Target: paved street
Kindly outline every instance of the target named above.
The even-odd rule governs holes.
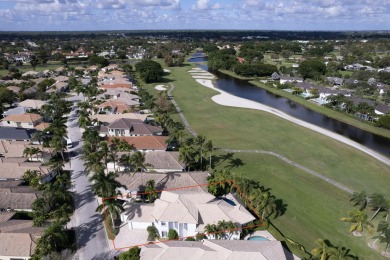
[[[67,122],[68,132],[68,137],[73,141],[73,148],[68,150],[75,152],[75,156],[71,158],[70,164],[70,168],[72,171],[72,188],[75,194],[75,205],[76,209],[71,221],[68,226],[76,228],[77,245],[78,249],[77,254],[79,260],[89,260],[112,259],[111,254],[102,221],[102,216],[95,211],[98,205],[97,200],[90,190],[90,183],[84,173],[83,161],[80,157],[80,153],[82,148],[81,132],[78,123],[78,118],[75,112],[75,107],[73,107]],[[83,98],[77,96],[68,99],[72,101],[80,100]]]

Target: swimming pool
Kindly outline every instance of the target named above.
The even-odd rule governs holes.
[[[248,240],[263,241],[268,241],[270,240],[266,238],[261,236],[252,236],[247,239]]]

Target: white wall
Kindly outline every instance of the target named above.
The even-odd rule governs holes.
[[[142,229],[146,230],[148,226],[151,226],[152,224],[152,222],[131,222],[129,221],[128,223],[129,229]]]
[[[19,126],[16,122],[10,121],[2,121],[2,125],[8,127],[19,127],[28,129],[32,129],[34,128],[34,124],[32,123],[20,123]]]

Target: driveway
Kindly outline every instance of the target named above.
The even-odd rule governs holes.
[[[69,166],[72,172],[71,178],[72,184],[72,190],[74,193],[75,207],[76,209],[68,226],[70,228],[75,226],[77,241],[77,255],[76,259],[85,260],[113,259],[114,252],[109,249],[108,243],[102,221],[103,220],[101,215],[95,211],[98,205],[97,199],[96,198],[91,191],[88,179],[84,173],[84,162],[81,158],[81,151],[83,146],[81,130],[78,125],[78,118],[75,112],[76,102],[69,116],[67,124],[68,130],[68,137],[73,141],[73,148],[69,149],[69,151],[75,151],[75,156],[71,158]],[[79,96],[68,98],[68,100],[77,102],[83,99],[83,98]]]

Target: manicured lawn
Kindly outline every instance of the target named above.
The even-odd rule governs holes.
[[[318,179],[269,155],[253,154],[234,154],[234,160],[240,159],[243,163],[243,166],[231,169],[231,161],[226,161],[217,167],[217,169],[229,169],[237,175],[243,175],[249,178],[257,181],[267,188],[271,188],[271,192],[286,205],[286,213],[280,217],[271,220],[282,232],[285,236],[304,245],[307,251],[311,251],[317,245],[313,242],[319,238],[328,239],[335,245],[349,247],[354,255],[359,255],[360,259],[373,259],[374,256],[381,258],[376,253],[367,246],[371,236],[355,237],[348,232],[350,225],[341,221],[340,218],[347,216],[347,211],[353,209],[349,202],[349,194],[334,187],[326,182]],[[376,217],[379,220],[381,216]],[[371,212],[367,212],[371,216]]]
[[[172,73],[165,78],[170,79],[176,86],[173,94],[190,124],[197,133],[203,134],[214,142],[215,146],[220,147],[238,149],[262,149],[276,152],[304,166],[314,170],[339,182],[357,191],[365,190],[367,194],[375,193],[384,193],[389,199],[390,168],[363,153],[320,134],[264,112],[246,109],[226,107],[215,104],[210,98],[217,93],[200,85],[187,73],[190,67],[170,68]],[[374,252],[365,245],[364,238],[356,238],[348,233],[349,225],[340,221],[352,208],[348,201],[348,195],[337,188],[323,181],[297,169],[275,158],[265,155],[237,154],[235,156],[242,159],[244,165],[232,168],[232,172],[240,173],[261,182],[288,205],[285,215],[273,221],[285,235],[302,244],[310,251],[314,246],[314,240],[320,238],[329,239],[336,245],[352,248],[354,254],[358,254],[364,259],[369,259]],[[144,86],[153,93],[155,84]]]

